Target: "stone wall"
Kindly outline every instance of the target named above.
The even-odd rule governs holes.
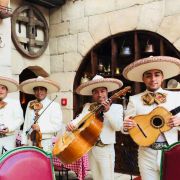
[[[147,30],[158,33],[168,40],[180,51],[180,1],[174,0],[92,0],[66,0],[66,2],[63,6],[56,8],[50,10],[41,6],[37,6],[44,15],[49,24],[50,38],[48,47],[43,55],[38,58],[32,60],[24,56],[16,50],[11,40],[11,25],[10,18],[4,19],[0,21],[0,36],[5,43],[4,47],[0,49],[0,75],[11,76],[17,80],[18,80],[21,73],[25,68],[35,66],[37,70],[38,66],[45,72],[50,75],[51,78],[57,81],[61,86],[61,91],[58,95],[57,102],[62,98],[67,98],[68,102],[67,106],[62,107],[63,111],[64,121],[66,122],[73,118],[73,85],[76,72],[83,58],[92,47],[103,39],[115,34],[127,31],[136,30]],[[22,0],[10,0],[10,7],[14,10],[18,7],[26,2]],[[16,98],[20,93],[15,93]]]
[[[38,66],[45,70],[49,75],[50,73],[50,60],[49,45],[47,48],[44,54],[42,55],[38,58],[33,59],[33,60],[29,58],[24,56],[20,53],[17,50],[14,46],[13,41],[12,43],[12,47],[11,51],[12,57],[11,55],[12,63],[12,73],[18,75],[26,68],[30,66]],[[18,7],[26,3],[22,0],[11,0],[11,7],[13,11]],[[49,24],[49,9],[44,8],[41,6],[36,6],[43,14],[46,19],[48,24]],[[23,32],[22,33],[23,35]]]
[[[73,96],[73,83],[76,72],[83,58],[93,46],[105,38],[112,35],[122,32],[134,30],[147,30],[158,33],[167,39],[180,51],[180,1],[174,0],[100,0],[67,0],[65,5],[59,8],[53,9],[50,12],[50,41],[49,45],[51,58],[50,63],[51,77],[57,79],[61,85],[61,97],[66,97],[68,100],[68,105],[63,108],[65,121],[72,119],[72,112],[73,104],[72,100]]]
[[[30,60],[30,59],[20,54],[16,49],[11,39],[11,18],[9,17],[10,18],[2,19],[0,21],[0,37],[4,44],[4,47],[0,48],[0,55],[1,53],[0,60],[0,75],[10,77],[15,79],[19,82],[19,76],[24,69],[30,66],[35,66],[39,67],[49,74],[50,74],[50,60],[49,45],[45,53],[40,57],[34,60]],[[18,7],[25,3],[24,2],[23,0],[11,0],[9,3],[9,7],[12,8],[12,12],[13,11]],[[38,7],[44,15],[48,23],[49,23],[49,10],[40,6]],[[19,98],[19,91],[15,93],[8,94],[11,96],[17,98]],[[22,34],[25,33],[26,32],[22,32]]]
[[[12,73],[12,67],[11,52],[11,48],[10,50],[11,44],[11,31],[10,18],[5,18],[7,19],[0,19],[0,36],[1,40],[0,47],[0,76],[3,76],[13,78],[17,80],[18,80],[18,77],[14,76]],[[15,96],[16,99],[18,97],[17,93],[12,93],[11,96]]]

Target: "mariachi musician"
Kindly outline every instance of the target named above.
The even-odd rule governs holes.
[[[52,137],[56,135],[58,131],[62,128],[62,113],[60,105],[56,102],[50,100],[47,96],[47,94],[51,93],[58,92],[60,88],[59,87],[56,83],[51,80],[43,78],[44,77],[39,76],[39,77],[31,79],[24,81],[20,84],[20,90],[25,93],[34,95],[36,99],[28,103],[25,116],[25,120],[23,130],[22,140],[22,144],[27,145],[33,145],[38,147],[41,148],[46,151],[51,152],[52,148]]]
[[[137,124],[135,123],[133,119],[136,115],[140,115],[147,114],[154,110],[154,108],[159,107],[163,107],[170,111],[180,106],[180,92],[175,92],[165,90],[161,87],[164,79],[167,79],[180,74],[180,60],[176,58],[165,56],[156,56],[154,57],[150,56],[150,57],[138,60],[130,64],[124,69],[123,74],[125,78],[131,81],[139,82],[143,82],[146,86],[146,90],[139,94],[130,97],[129,101],[125,115],[125,119],[123,125],[124,133],[128,133],[128,130],[132,130],[132,128],[136,128]],[[170,117],[166,125],[172,128],[168,131],[160,133],[158,138],[154,140],[156,142],[147,147],[141,146],[139,147],[138,156],[138,162],[140,173],[142,180],[160,180],[160,171],[161,149],[164,147],[178,141],[178,133],[180,122],[180,113]],[[140,130],[146,133],[145,128]]]
[[[107,101],[108,97],[108,92],[110,92],[120,88],[124,84],[120,80],[111,78],[104,78],[100,75],[96,75],[92,80],[84,83],[79,86],[76,91],[79,95],[92,96],[93,103],[87,103],[85,104],[81,114],[67,125],[67,131],[71,131],[77,128],[77,125],[81,120],[87,113],[92,111],[98,104],[103,104],[103,127],[99,139],[94,147],[89,151],[89,155],[90,167],[92,174],[94,180],[114,180],[114,174],[115,154],[114,150],[115,136],[115,132],[122,128],[123,110],[122,105],[118,104],[111,104],[111,102]]]
[[[16,138],[15,131],[19,129],[24,120],[23,116],[23,112],[19,101],[13,99],[9,97],[8,98],[8,93],[15,92],[18,90],[18,84],[15,80],[5,77],[0,77],[0,156],[4,147],[5,150],[10,150],[14,148],[15,148],[15,140]]]

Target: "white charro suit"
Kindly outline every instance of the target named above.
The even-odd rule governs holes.
[[[114,163],[115,159],[114,144],[116,141],[115,136],[115,132],[120,130],[122,128],[123,120],[123,109],[121,105],[119,104],[112,104],[109,111],[104,113],[104,118],[102,131],[100,135],[100,138],[103,143],[108,145],[102,147],[94,146],[88,155],[89,155],[90,165],[93,177],[94,180],[113,180],[114,178]],[[78,125],[77,124],[89,111],[90,103],[86,103],[84,107],[82,112],[77,118],[72,121],[74,125]]]
[[[7,103],[8,104],[4,107],[0,109],[0,124],[4,124],[9,130],[5,137],[0,137],[0,156],[1,154],[1,150],[3,145],[6,148],[4,149],[10,150],[14,148],[15,148],[16,143],[15,142],[16,134],[16,130],[19,130],[21,125],[22,124],[24,120],[23,116],[23,112],[19,101],[6,97],[3,101]]]
[[[47,151],[51,151],[52,149],[52,137],[56,135],[58,131],[60,131],[62,127],[62,113],[60,105],[56,102],[52,102],[51,104],[51,100],[46,97],[45,99],[41,101],[43,107],[39,112],[38,114],[40,115],[42,113],[38,120],[38,124],[40,128],[40,130],[42,134],[42,145],[44,150]],[[31,102],[32,101],[30,101],[27,106],[26,112],[24,125],[23,129],[22,140],[22,144],[25,144],[32,145],[32,143],[29,138],[30,137],[26,135],[26,131],[29,130],[34,122],[35,114],[34,110],[29,107]]]
[[[180,106],[180,92],[175,92],[163,90],[162,87],[155,92],[159,92],[167,94],[167,97],[166,102],[159,105],[154,104],[152,105],[144,105],[142,100],[141,99],[142,96],[148,92],[149,91],[146,91],[136,95],[130,97],[126,112],[125,113],[125,118],[128,117],[137,115],[142,114],[146,114],[152,111],[155,107],[160,106],[166,107],[165,108],[169,111],[179,106]],[[159,150],[154,150],[148,147],[139,147],[138,154],[138,163],[142,180],[159,180],[159,171],[161,155],[161,151]],[[161,140],[164,138],[168,143],[170,145],[173,143],[178,141],[178,133],[179,127],[175,127],[170,130],[166,132],[162,133],[165,134],[160,136]],[[178,113],[177,116],[180,116],[180,113]]]

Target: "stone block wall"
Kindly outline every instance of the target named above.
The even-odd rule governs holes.
[[[73,118],[73,89],[74,79],[77,70],[84,57],[91,48],[105,38],[122,32],[134,30],[147,30],[158,33],[168,40],[180,51],[180,1],[174,0],[92,0],[66,0],[66,2],[63,6],[56,8],[50,10],[41,6],[37,6],[46,18],[49,25],[49,31],[50,37],[49,44],[44,54],[38,58],[32,60],[20,54],[14,46],[11,39],[11,25],[10,18],[4,19],[0,21],[0,36],[6,45],[2,48],[0,48],[0,75],[10,76],[18,80],[21,73],[25,68],[34,66],[39,67],[49,74],[50,78],[55,80],[61,85],[61,91],[58,95],[57,101],[60,102],[61,98],[67,98],[67,106],[62,107],[63,111],[64,121],[67,122]],[[13,11],[26,2],[22,0],[10,0],[10,6]],[[19,93],[15,93],[13,96],[18,97]]]
[[[168,40],[180,51],[180,1],[174,0],[97,0],[67,0],[65,5],[59,8],[52,9],[50,12],[50,44],[49,42],[51,60],[50,61],[50,65],[51,77],[57,79],[61,85],[61,97],[66,97],[68,100],[68,105],[63,108],[65,118],[65,122],[72,119],[73,111],[72,92],[73,94],[73,83],[76,72],[83,58],[92,47],[103,39],[115,34],[127,31],[136,30],[147,30],[158,33],[163,36]]]

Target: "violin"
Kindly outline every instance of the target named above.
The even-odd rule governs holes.
[[[30,135],[30,138],[33,144],[33,146],[35,146],[42,149],[43,148],[41,143],[42,139],[42,134],[40,130],[39,131],[35,130],[33,130]],[[37,121],[39,117],[38,113],[43,107],[42,103],[35,101],[34,101],[30,103],[30,108],[34,110],[35,112],[35,118],[34,120],[35,124],[38,123]]]
[[[31,134],[30,133],[30,138],[33,143],[33,146],[35,146],[39,148],[43,149],[41,142],[42,140],[42,133],[39,131],[33,130]]]
[[[44,108],[43,113],[42,111],[39,115],[38,113],[40,109],[41,110],[43,107],[42,103],[41,103],[36,100],[32,102],[31,102],[29,107],[35,111],[35,115],[34,124],[38,123],[38,120],[39,118],[46,110],[57,97],[57,94],[54,99],[45,107],[47,108]],[[30,136],[32,143],[33,141],[34,146],[36,146],[40,148],[42,148],[41,142],[42,140],[42,134],[40,130],[38,131],[33,130],[33,131]],[[31,128],[30,128],[26,131],[26,135],[28,135],[28,134],[32,128],[32,125]]]

